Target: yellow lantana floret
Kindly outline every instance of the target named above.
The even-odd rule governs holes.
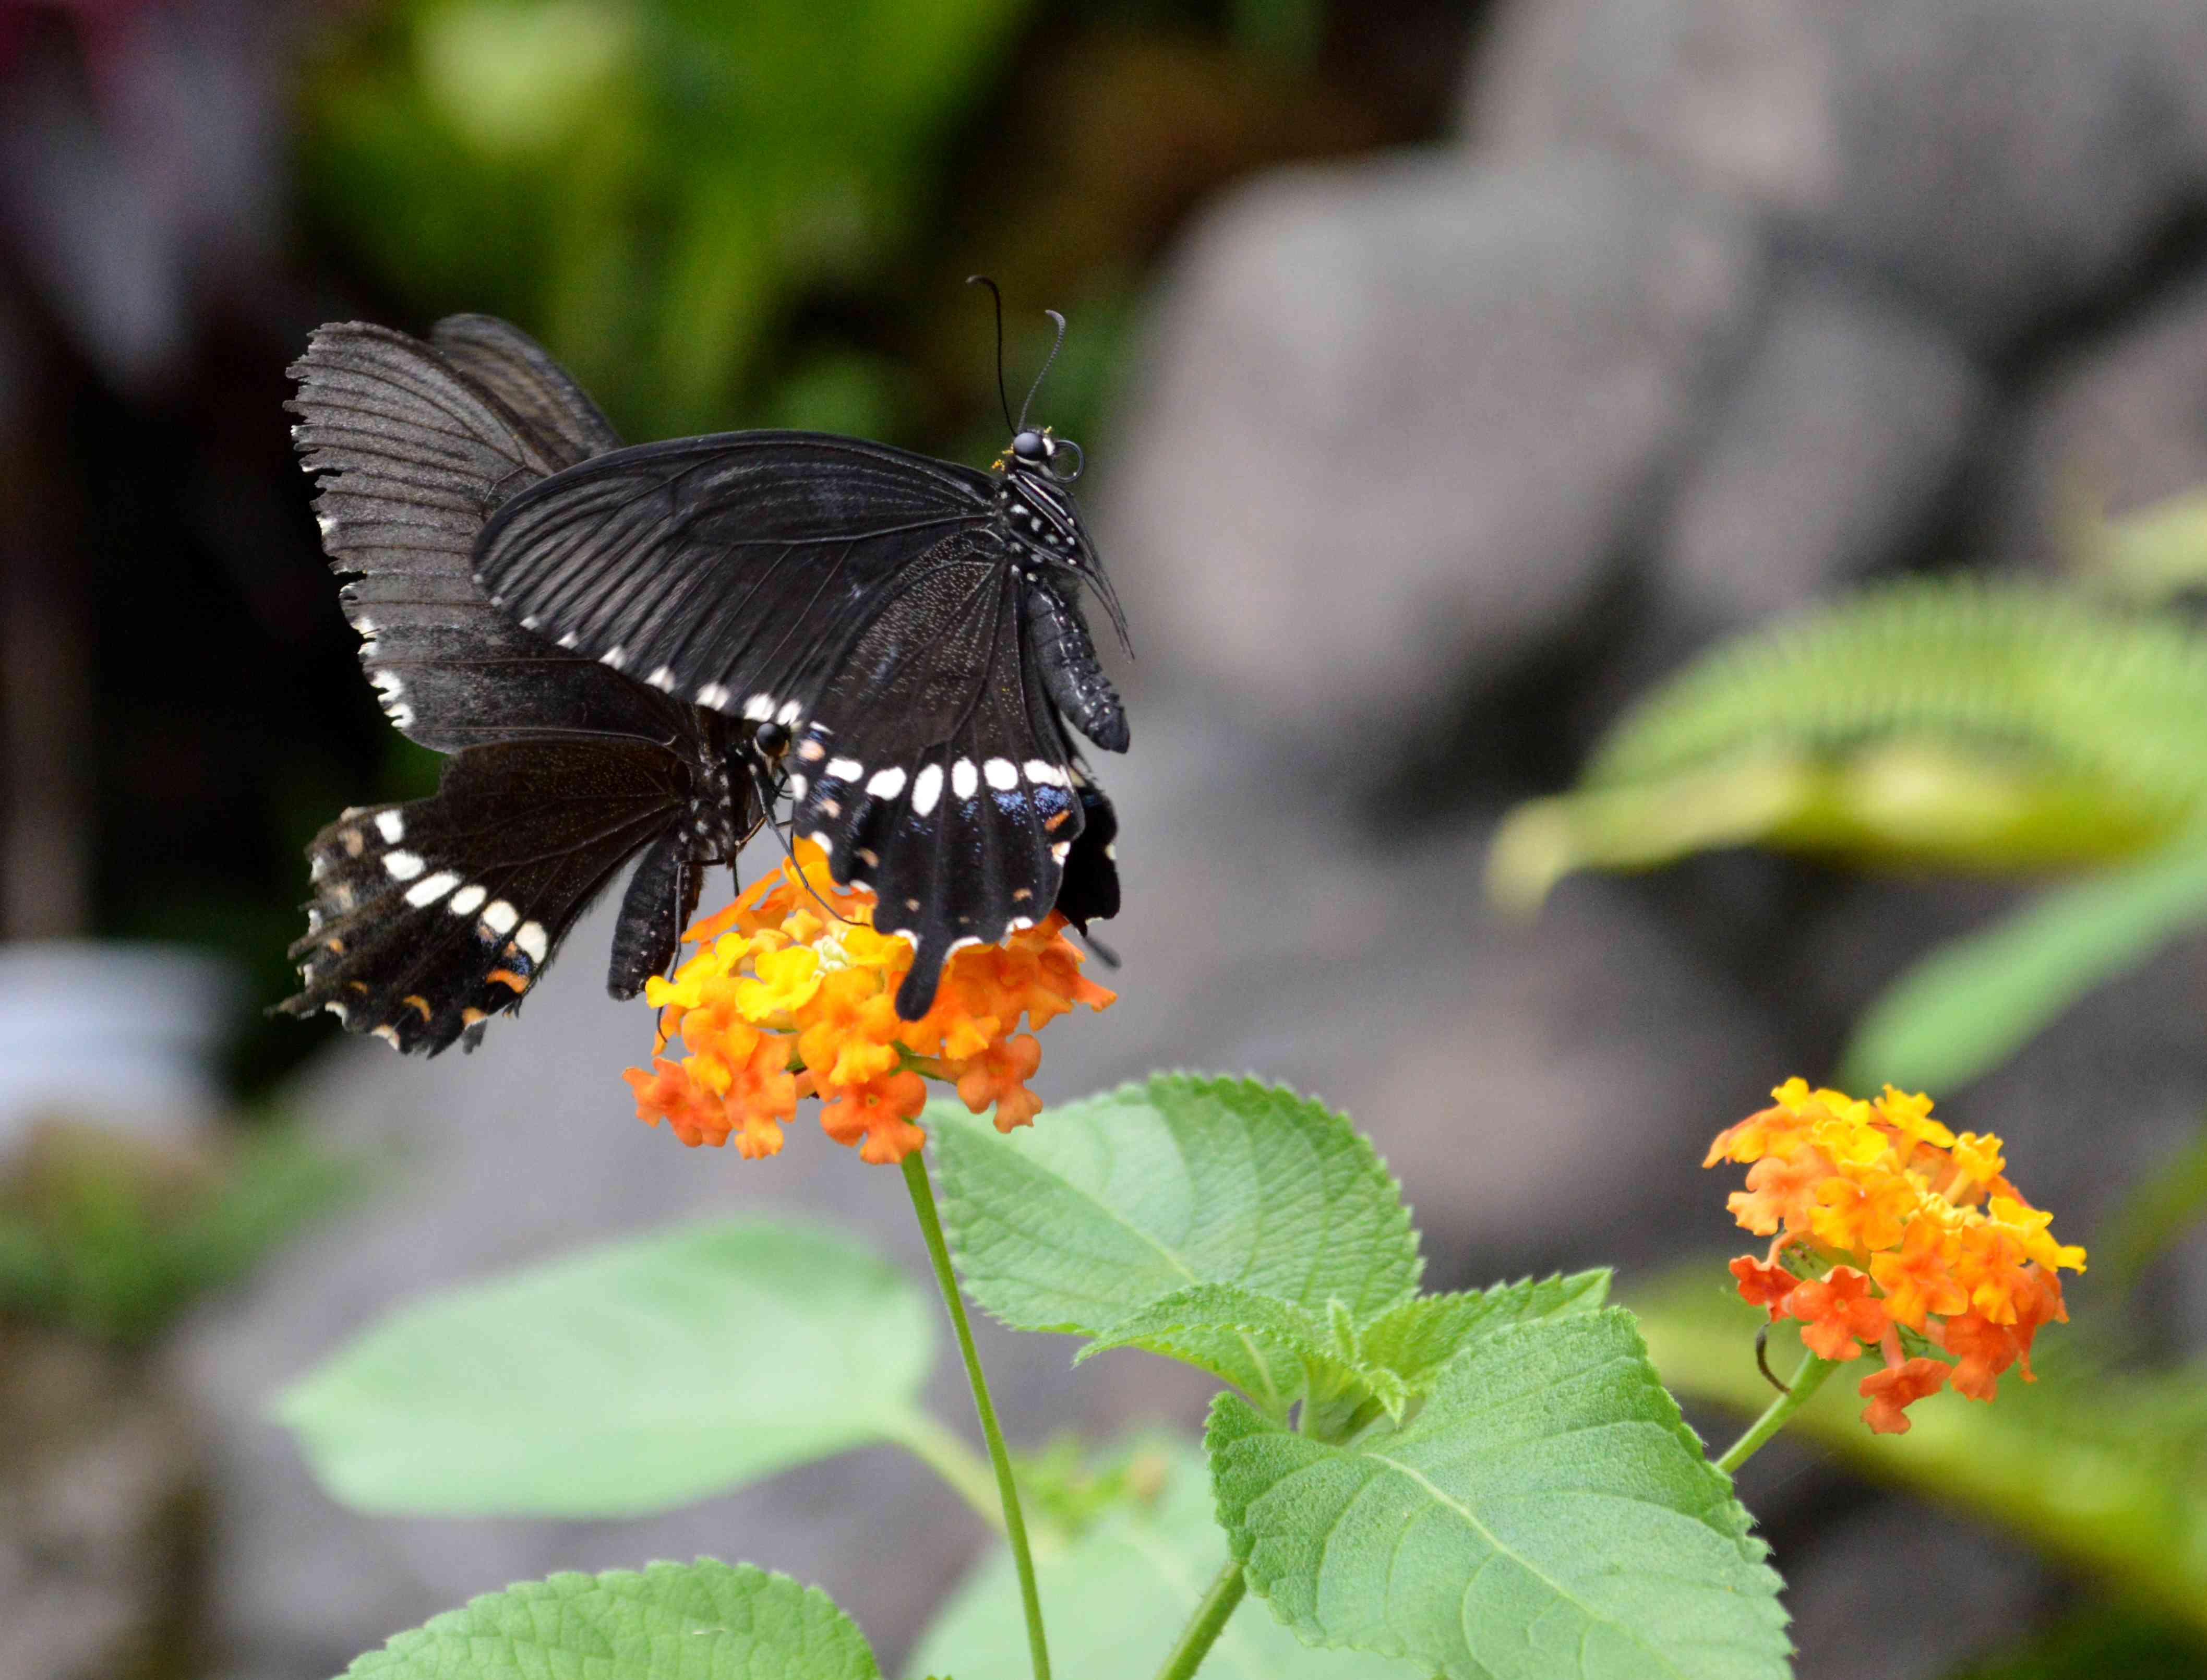
[[[915,1121],[926,1103],[926,1079],[951,1084],[976,1114],[993,1105],[1000,1129],[1030,1123],[1043,1104],[1025,1085],[1040,1061],[1038,1040],[1017,1032],[1022,1016],[1036,1029],[1078,1004],[1101,1010],[1115,996],[1084,978],[1061,915],[1011,934],[1002,945],[968,947],[951,956],[929,1014],[915,1023],[897,1017],[894,998],[913,956],[908,941],[871,927],[872,895],[834,886],[817,846],[800,841],[792,860],[683,936],[697,950],[672,978],[648,981],[644,1000],[662,1013],[658,1049],[679,1037],[688,1054],[626,1073],[641,1117],[655,1126],[664,1119],[684,1144],[721,1145],[733,1138],[746,1157],[776,1153],[800,1097],[822,1098],[823,1129],[871,1162],[896,1162],[925,1140]]]

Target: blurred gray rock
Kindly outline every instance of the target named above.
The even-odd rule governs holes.
[[[2057,568],[2077,559],[2080,528],[2101,513],[2120,514],[2207,483],[2207,279],[2194,280],[2140,315],[2062,355],[2040,374],[2025,400],[1992,507],[1992,552],[2045,569]]]
[[[1919,529],[1959,466],[1988,404],[1987,380],[1947,334],[1903,304],[1822,268],[1795,266],[1774,286],[1768,314],[1705,445],[1686,472],[1655,553],[1662,587],[1693,622],[1728,629],[1799,605],[1888,559]]]
[[[1514,152],[1587,145],[1660,162],[1772,212],[1814,242],[1915,289],[1980,347],[2006,344],[2036,325],[2120,288],[2156,240],[2207,200],[2207,9],[2186,0],[1520,0],[1504,9],[1463,94],[1463,130],[1474,142]]]
[[[1156,604],[1139,616],[1145,661],[1195,680],[1242,716],[1325,750],[1391,745],[1468,671],[1490,670],[1564,633],[1608,582],[1652,487],[1693,430],[1712,369],[1759,302],[1763,258],[1753,233],[1718,200],[1602,158],[1554,159],[1498,168],[1452,156],[1412,155],[1352,166],[1280,171],[1237,192],[1210,215],[1172,265],[1098,518],[1122,593]]]

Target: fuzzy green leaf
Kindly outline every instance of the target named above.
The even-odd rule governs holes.
[[[1307,1391],[1314,1398],[1369,1397],[1392,1415],[1398,1415],[1409,1391],[1397,1373],[1360,1359],[1355,1324],[1337,1299],[1325,1319],[1294,1304],[1232,1285],[1199,1283],[1151,1302],[1101,1334],[1078,1354],[1076,1363],[1113,1348],[1138,1347],[1191,1363],[1234,1383],[1253,1368],[1271,1386],[1251,1397],[1275,1416]]]
[[[1704,847],[1748,843],[1975,869],[2015,870],[2115,860],[2161,846],[2207,808],[2207,642],[2180,618],[2118,612],[2031,586],[1951,578],[1891,585],[1719,648],[1654,691],[1610,733],[1573,794],[1520,806],[1498,830],[1490,859],[1489,888],[1504,902],[1534,906],[1558,878],[1577,868],[1649,868]]]
[[[1163,1075],[1050,1111],[1050,1124],[1008,1136],[949,1104],[931,1109],[945,1221],[966,1288],[983,1307],[1014,1328],[1098,1336],[1151,1303],[1198,1283],[1233,1284],[1317,1314],[1338,1298],[1360,1321],[1386,1311],[1413,1295],[1420,1268],[1408,1211],[1382,1162],[1345,1119],[1289,1091],[1247,1079]],[[1223,1330],[1205,1336],[1198,1361],[1253,1394],[1287,1396],[1293,1384],[1250,1341]]]
[[[1611,1279],[1607,1270],[1593,1270],[1575,1274],[1495,1285],[1485,1290],[1422,1296],[1399,1306],[1362,1327],[1361,1350],[1366,1361],[1393,1370],[1415,1389],[1422,1389],[1439,1367],[1476,1339],[1518,1324],[1595,1311],[1605,1302]]]
[[[1037,1570],[1056,1680],[1126,1680],[1154,1673],[1227,1557],[1226,1543],[1213,1515],[1210,1480],[1200,1456],[1188,1444],[1165,1439],[1142,1454],[1153,1492],[1106,1513],[1063,1550],[1038,1551]],[[1026,1680],[1031,1672],[1016,1576],[1008,1550],[1001,1545],[948,1600],[905,1665],[911,1673],[954,1675],[957,1680]],[[1210,1680],[1412,1680],[1419,1670],[1374,1654],[1313,1649],[1275,1619],[1261,1602],[1246,1601],[1231,1618],[1199,1671]]]
[[[879,1668],[859,1629],[820,1591],[753,1567],[702,1559],[692,1564],[655,1563],[641,1572],[565,1573],[477,1598],[354,1661],[345,1674],[383,1680],[550,1680],[553,1676],[592,1680],[878,1680]]]
[[[732,1221],[695,1225],[591,1252],[404,1309],[364,1335],[281,1397],[278,1415],[296,1432],[319,1477],[335,1497],[357,1509],[386,1513],[615,1517],[670,1509],[796,1464],[902,1434],[932,1360],[934,1314],[904,1274],[840,1235],[773,1222]]]
[[[1779,1582],[1723,1474],[1711,1468],[1649,1366],[1629,1313],[1607,1308],[1513,1326],[1479,1338],[1440,1371],[1422,1408],[1400,1430],[1373,1429],[1347,1447],[1285,1432],[1230,1394],[1215,1402],[1207,1438],[1220,1516],[1253,1587],[1307,1641],[1411,1658],[1450,1680],[1777,1680],[1789,1672]]]

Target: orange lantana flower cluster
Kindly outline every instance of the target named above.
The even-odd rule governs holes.
[[[2084,1270],[2084,1250],[2054,1241],[2049,1214],[2032,1207],[2005,1177],[2002,1140],[1990,1134],[1954,1133],[1931,1115],[1932,1100],[1887,1088],[1871,1102],[1791,1079],[1773,1091],[1773,1104],[1719,1134],[1703,1163],[1750,1163],[1745,1191],[1731,1195],[1727,1206],[1744,1229],[1775,1239],[1764,1256],[1741,1256],[1731,1264],[1743,1298],[1779,1318],[1798,1319],[1807,1348],[1828,1360],[1853,1360],[1868,1343],[1880,1348],[1885,1366],[1861,1382],[1867,1424],[1876,1433],[1907,1431],[1906,1407],[1951,1383],[1967,1397],[1991,1401],[2001,1373],[2015,1366],[2027,1381],[2032,1338],[2043,1324],[2066,1320],[2058,1269]],[[1953,1357],[1905,1356],[1903,1330]]]
[[[1116,998],[1085,978],[1060,914],[1013,934],[1000,946],[972,946],[951,956],[930,1012],[916,1023],[899,1019],[894,998],[914,955],[907,939],[873,930],[871,894],[835,887],[818,846],[800,840],[795,858],[683,936],[699,949],[668,979],[649,980],[645,1001],[662,1011],[657,1051],[679,1035],[686,1052],[678,1062],[657,1054],[651,1071],[626,1070],[641,1118],[655,1126],[663,1117],[683,1144],[722,1145],[732,1137],[746,1158],[775,1154],[800,1097],[819,1096],[822,1129],[873,1163],[896,1163],[925,1140],[915,1121],[925,1105],[927,1078],[952,1083],[972,1113],[994,1105],[1000,1130],[1030,1123],[1043,1104],[1026,1085],[1041,1061],[1038,1040],[1017,1030],[1022,1015],[1034,1030],[1080,1003],[1100,1011]]]

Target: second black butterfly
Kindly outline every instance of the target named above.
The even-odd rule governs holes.
[[[333,570],[359,575],[341,591],[367,673],[394,725],[419,744],[449,755],[434,798],[345,811],[308,849],[314,889],[307,934],[293,948],[304,984],[279,1007],[299,1015],[324,1010],[409,1052],[475,1043],[490,1018],[519,1005],[591,900],[642,852],[615,930],[608,987],[629,996],[672,962],[705,864],[730,860],[764,815],[751,768],[750,726],[657,692],[519,628],[483,596],[470,571],[484,521],[522,487],[619,445],[590,399],[530,339],[488,316],[461,316],[439,323],[428,344],[364,323],[324,326],[291,371],[299,382],[295,436],[305,468],[320,476],[315,508]]]
[[[1074,729],[1107,750],[1124,750],[1129,735],[1121,702],[1098,665],[1080,598],[1092,589],[1117,615],[1098,558],[1068,487],[1077,475],[1078,446],[1017,422],[1008,450],[988,472],[855,439],[788,431],[740,432],[633,446],[595,455],[517,491],[492,516],[475,547],[475,581],[522,626],[671,697],[753,727],[761,770],[783,778],[796,833],[822,846],[836,882],[876,894],[875,925],[912,939],[917,954],[896,1003],[906,1019],[926,1013],[948,957],[1060,911],[1080,928],[1118,911],[1115,815],[1071,742]]]

